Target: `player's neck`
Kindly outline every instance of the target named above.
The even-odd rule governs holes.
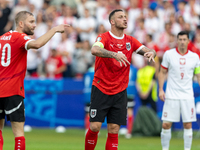
[[[184,55],[187,51],[187,49],[179,48],[178,49],[179,53],[182,55]]]
[[[20,32],[18,33],[23,33],[23,32],[20,28],[16,27],[15,31]]]
[[[120,30],[115,28],[111,28],[111,30],[112,34],[113,34],[118,37],[122,37],[124,33],[124,30]]]

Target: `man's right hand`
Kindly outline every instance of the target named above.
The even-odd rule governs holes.
[[[55,27],[56,31],[56,32],[63,33],[64,33],[65,29],[68,27],[70,27],[70,25],[66,24],[63,24],[59,25]]]
[[[159,90],[159,95],[160,101],[161,99],[164,103],[165,99],[165,92],[163,90]]]

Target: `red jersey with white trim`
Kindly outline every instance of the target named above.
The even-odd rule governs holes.
[[[19,95],[25,97],[24,94],[24,80],[27,67],[27,45],[31,40],[26,34],[17,32],[18,31],[9,31],[0,37],[0,97],[7,97],[15,95]]]
[[[105,94],[109,95],[113,95],[118,93],[124,90],[128,87],[129,75],[130,65],[128,65],[128,63],[126,68],[122,62],[122,66],[120,66],[120,64],[116,59],[112,58],[105,58],[96,56],[95,65],[95,72],[94,76],[93,85],[94,85]],[[109,31],[98,36],[96,41],[102,43],[105,49],[114,52],[121,53],[125,54],[129,62],[131,62],[132,53],[135,51],[137,52],[142,48],[144,47],[140,42],[133,37],[125,34],[121,37],[117,37],[114,35]]]

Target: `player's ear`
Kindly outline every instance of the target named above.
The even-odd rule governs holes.
[[[111,25],[114,24],[115,24],[115,22],[112,18],[110,21]]]
[[[23,28],[24,24],[24,22],[23,21],[19,21],[18,26],[22,28]]]

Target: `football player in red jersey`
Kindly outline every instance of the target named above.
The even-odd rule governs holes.
[[[126,89],[128,85],[130,65],[132,53],[135,52],[149,59],[149,61],[153,61],[156,54],[155,50],[146,47],[133,37],[125,34],[123,30],[127,28],[127,19],[124,11],[120,9],[116,9],[111,12],[109,16],[109,20],[111,25],[111,31],[109,31],[99,35],[91,50],[91,53],[96,56],[95,65],[95,71],[93,83],[92,88],[91,98],[90,117],[90,128],[86,134],[85,141],[85,150],[94,150],[95,146],[96,146],[98,133],[106,116],[107,118],[107,127],[108,133],[107,140],[105,148],[107,150],[118,150],[118,132],[120,128],[120,125],[126,125],[127,107],[127,94]]]
[[[53,36],[56,32],[63,33],[68,25],[60,25],[55,27],[50,30],[45,34],[36,40],[30,39],[27,35],[33,35],[36,25],[34,17],[32,13],[25,11],[21,11],[15,16],[16,30],[14,31],[10,31],[1,36],[0,37],[0,150],[4,149],[3,148],[3,139],[2,132],[5,120],[5,116],[7,116],[7,120],[11,122],[12,129],[15,137],[15,150],[25,150],[24,125],[25,119],[24,112],[25,114],[24,107],[24,100],[23,102],[24,96],[24,81],[27,65],[26,67],[27,61],[27,50],[32,49],[37,49],[41,47],[47,43]]]

